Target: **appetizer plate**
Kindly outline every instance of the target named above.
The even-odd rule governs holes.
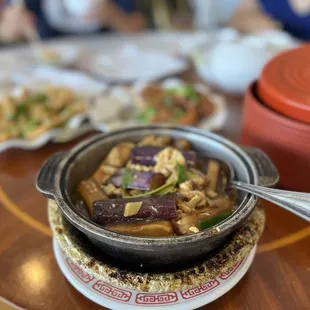
[[[217,277],[200,286],[185,290],[162,293],[151,293],[134,290],[120,288],[104,282],[89,274],[83,270],[77,265],[72,262],[64,253],[59,246],[55,238],[53,238],[53,245],[55,256],[58,264],[62,272],[70,283],[74,287],[87,298],[100,305],[112,309],[156,309],[161,308],[182,310],[183,309],[194,309],[210,303],[223,295],[230,290],[239,282],[249,269],[253,261],[256,250],[256,245],[251,251],[247,257]]]
[[[100,96],[106,89],[108,85],[96,81],[82,73],[58,68],[44,67],[39,67],[33,70],[12,74],[12,85],[5,91],[1,95],[1,96],[9,92],[18,92],[24,87],[34,90],[39,90],[47,86],[62,87],[66,87],[71,89],[78,95],[88,98],[89,103],[94,97]],[[80,136],[93,129],[92,123],[86,121],[88,118],[87,112],[71,118],[65,127],[52,129],[44,133],[39,137],[34,140],[17,139],[13,139],[0,143],[0,152],[4,151],[11,148],[17,148],[29,150],[35,150],[45,145],[50,141],[58,143],[62,143],[70,141]]]
[[[136,83],[133,87],[117,86],[111,88],[109,94],[101,97],[102,98],[89,107],[89,117],[93,125],[96,130],[104,132],[121,128],[136,126],[140,124],[134,118],[134,108],[133,104],[134,98],[142,89],[148,85],[148,82],[141,82]],[[201,120],[196,126],[203,129],[211,131],[216,130],[220,130],[223,126],[228,116],[228,112],[225,98],[222,96],[210,90],[206,85],[197,83],[195,86],[197,90],[209,97],[213,105],[213,109],[211,114]],[[180,79],[174,78],[169,78],[164,80],[160,85],[164,88],[171,88],[184,86],[185,82]]]
[[[49,141],[57,143],[64,143],[72,140],[92,130],[94,128],[88,123],[83,124],[86,119],[88,115],[82,114],[73,117],[68,123],[66,127],[62,128],[56,128],[48,131],[43,134],[36,139],[32,140],[18,139],[11,139],[4,142],[0,143],[0,153],[8,149],[15,148],[27,150],[35,150],[47,144]]]

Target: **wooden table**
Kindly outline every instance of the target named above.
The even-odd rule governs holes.
[[[46,211],[47,202],[36,190],[34,184],[37,172],[44,161],[55,152],[68,149],[79,141],[62,145],[50,144],[37,151],[10,150],[0,154],[0,261],[0,295],[21,307],[29,309],[101,309],[101,307],[86,299],[67,282],[57,266],[52,249],[52,236],[48,226]],[[282,309],[310,309],[310,249],[309,244],[310,238],[310,227],[304,221],[274,205],[264,203],[267,216],[267,223],[265,231],[259,243],[258,252],[254,262],[246,276],[228,293],[205,308],[209,310],[214,309],[249,309],[253,310]],[[221,134],[237,142],[240,134],[241,101],[236,99],[229,99],[229,118]]]

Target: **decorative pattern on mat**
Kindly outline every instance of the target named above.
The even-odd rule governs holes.
[[[108,306],[112,308],[112,305],[108,305],[105,303],[108,299],[117,303],[119,310],[123,306],[119,303],[136,306],[143,306],[144,308],[156,306],[162,306],[160,307],[182,304],[182,309],[190,309],[198,307],[203,304],[208,303],[212,301],[227,291],[227,286],[231,285],[232,278],[239,272],[243,273],[246,272],[252,261],[255,249],[253,248],[249,255],[241,261],[217,277],[200,286],[180,291],[159,293],[149,292],[143,292],[135,290],[130,290],[117,287],[96,279],[96,278],[88,274],[70,260],[63,255],[61,257],[62,264],[68,267],[67,271],[73,279],[69,279],[70,284],[80,282],[86,291],[82,290],[82,294],[88,293],[92,294],[93,298],[100,304],[104,306]],[[186,302],[187,308],[183,307]]]

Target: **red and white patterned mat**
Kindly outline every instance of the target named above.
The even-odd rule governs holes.
[[[87,273],[65,256],[54,238],[54,251],[57,262],[61,270],[69,282],[81,293],[88,298],[100,305],[113,309],[156,309],[160,308],[179,309],[177,310],[198,308],[211,302],[218,298],[227,292],[240,281],[250,267],[255,255],[256,247],[252,249],[249,255],[236,265],[212,280],[200,286],[180,291],[161,293],[150,293],[120,288],[116,287],[97,279],[93,276]]]

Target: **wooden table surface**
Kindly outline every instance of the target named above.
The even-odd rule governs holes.
[[[68,149],[79,141],[62,145],[50,144],[36,151],[10,150],[0,154],[0,292],[0,296],[26,309],[86,309],[93,310],[102,308],[85,298],[67,282],[59,269],[55,260],[52,248],[52,236],[48,226],[47,217],[47,200],[36,191],[34,184],[38,170],[44,161],[55,152]],[[205,308],[209,310],[216,309],[249,309],[253,310],[282,309],[310,309],[310,228],[308,224],[295,216],[274,205],[265,203],[267,222],[264,233],[259,243],[257,255],[251,268],[244,278],[228,293]],[[240,123],[242,106],[241,100],[229,99],[229,118],[220,134],[238,143],[240,132]]]

